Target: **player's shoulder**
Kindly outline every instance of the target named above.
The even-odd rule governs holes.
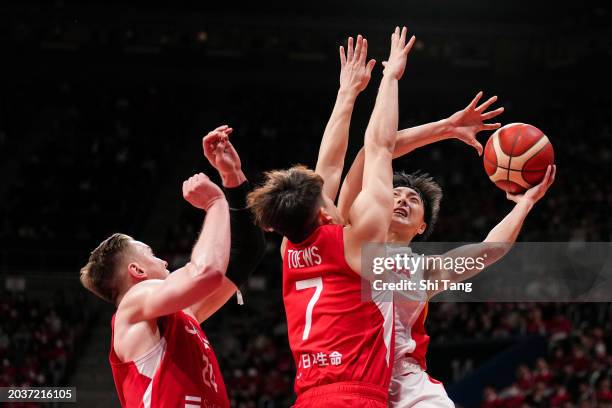
[[[127,301],[128,302],[132,301],[159,289],[159,286],[163,284],[164,281],[160,279],[147,279],[136,284],[131,287],[125,294],[121,302],[120,301],[119,307]]]
[[[157,279],[149,279],[138,283],[131,287],[125,294],[117,306],[116,319],[125,318],[131,320],[130,316],[134,314],[140,307],[142,307],[148,296],[154,295],[158,291],[160,286],[163,284],[163,280]]]

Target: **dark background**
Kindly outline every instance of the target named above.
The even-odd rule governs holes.
[[[78,286],[78,272],[93,247],[112,232],[122,231],[148,243],[176,268],[186,260],[203,217],[181,199],[180,182],[199,170],[216,177],[201,154],[201,136],[218,125],[229,124],[235,129],[232,138],[250,180],[257,182],[263,170],[303,163],[313,167],[321,136],[338,90],[338,46],[359,32],[368,38],[371,56],[379,61],[368,89],[359,97],[353,117],[347,166],[361,145],[394,25],[405,25],[418,37],[400,87],[400,128],[441,119],[464,107],[479,90],[498,95],[505,110],[501,123],[526,122],[543,129],[554,146],[558,168],[556,184],[530,214],[519,239],[525,241],[609,241],[612,229],[609,214],[612,191],[608,177],[612,152],[610,73],[612,53],[611,7],[605,3],[562,3],[549,1],[461,2],[423,1],[278,3],[143,2],[7,1],[0,4],[0,175],[0,313],[0,385],[77,385],[80,406],[117,405],[107,361],[110,309]],[[609,397],[611,331],[609,304],[431,304],[427,327],[433,337],[428,360],[430,375],[443,380],[452,397],[466,406],[480,406],[483,394],[490,400],[482,406],[596,406]],[[233,300],[203,326],[216,349],[234,406],[288,406],[292,398],[293,364],[288,348],[280,288],[280,262],[277,237],[269,235],[267,256],[245,290],[246,306],[238,307]],[[480,241],[512,206],[489,180],[474,149],[452,140],[420,149],[394,164],[397,169],[429,171],[444,188],[445,196],[433,241]],[[555,375],[544,375],[546,365]]]

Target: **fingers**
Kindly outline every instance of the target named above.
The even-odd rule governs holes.
[[[227,141],[229,136],[233,133],[233,129],[227,125],[223,125],[210,132],[204,137],[202,141],[204,153],[205,157],[212,162],[216,153],[215,150],[218,144],[223,141]]]
[[[553,165],[552,168],[552,173],[551,178],[549,184],[549,188],[551,184],[552,185],[555,180],[556,174],[556,165]]]
[[[479,91],[475,97],[472,101],[468,106],[468,108],[473,109],[475,109],[476,106],[479,101],[483,95],[483,91]]]
[[[357,37],[357,38],[354,55],[354,60],[356,61],[360,61],[362,49],[363,37],[359,34]]]
[[[547,166],[546,172],[542,180],[536,185],[531,188],[535,191],[537,191],[541,194],[542,194],[547,190],[551,183],[550,181],[552,169],[552,165],[548,165],[550,166]]]
[[[347,61],[350,62],[352,61],[354,56],[353,39],[352,37],[349,37],[348,41],[347,56]]]
[[[407,55],[410,51],[414,44],[416,40],[416,37],[413,35],[406,46],[404,47],[403,52]]]
[[[489,124],[484,124],[482,128],[484,130],[493,130],[497,129],[501,127],[501,123],[487,123]]]
[[[230,126],[226,125],[221,125],[223,126],[220,126],[215,129],[211,132],[210,133],[223,131],[227,129]]]
[[[492,104],[498,99],[496,95],[490,98],[485,102],[483,104],[476,108],[474,109],[478,112],[483,112]]]
[[[341,66],[343,66],[347,63],[345,51],[343,46],[340,46],[339,49],[340,56]]]
[[[397,43],[399,39],[400,33],[400,29],[397,25],[394,31],[391,36],[391,52],[395,48]]]
[[[550,164],[547,168],[544,178],[542,182],[542,184],[546,184],[546,185],[550,182],[550,178],[552,171],[552,167]]]
[[[376,60],[372,59],[367,63],[366,70],[368,75],[372,75],[371,74],[376,63]]]
[[[495,117],[499,115],[504,112],[504,108],[502,107],[499,108],[494,110],[483,114],[481,115],[481,119],[483,120],[487,120]]]
[[[363,38],[362,46],[360,55],[359,59],[359,63],[362,64],[364,64],[366,60],[367,57],[368,45],[367,39]]]
[[[193,175],[183,182],[183,192],[185,193],[191,190],[192,187],[197,184],[200,184],[209,180],[209,178],[203,173],[198,173],[194,175]]]
[[[406,39],[407,33],[407,29],[404,25],[404,27],[402,27],[400,38],[400,45],[403,46],[404,46]]]
[[[359,33],[355,42],[353,42],[353,38],[349,36],[347,48],[346,52],[343,46],[339,46],[339,52],[340,56],[341,66],[345,66],[347,62],[348,63],[356,62],[359,64],[365,64],[366,59],[367,55],[368,45],[367,40]]]
[[[232,128],[227,125],[223,125],[223,126],[218,127],[212,131],[208,132],[208,134],[203,138],[206,139],[210,139],[219,137],[223,136],[227,136],[233,132],[233,128]]]
[[[214,149],[214,153],[215,155],[219,155],[223,153],[226,147],[227,143],[227,139],[225,139],[216,144],[215,148]]]
[[[475,140],[469,144],[476,149],[479,156],[482,156],[483,151],[483,147],[482,144]]]
[[[556,165],[551,165],[547,168],[547,172],[544,179],[546,182],[545,186],[545,190],[548,190],[553,183],[555,179],[556,171]]]

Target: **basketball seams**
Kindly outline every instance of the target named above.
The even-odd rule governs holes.
[[[522,125],[520,129],[517,136],[515,136],[509,155],[508,167],[507,172],[507,180],[510,181],[510,173],[512,166],[511,167],[512,162],[513,154],[514,149],[518,141],[522,134],[523,129]]]
[[[485,157],[484,156],[484,160],[488,163],[492,165],[500,168],[504,170],[516,171],[527,172],[542,172],[547,170],[547,168],[537,169],[525,170],[515,169],[499,165],[497,165],[493,162]],[[545,148],[548,144],[541,149],[528,159],[528,161],[535,157],[539,152]]]
[[[517,125],[512,132],[516,136],[510,141],[509,155],[501,142],[503,129],[499,132],[495,132],[489,140],[483,156],[486,172],[490,179],[501,189],[507,191],[523,191],[535,185],[548,168],[531,168],[527,169],[529,165],[533,166],[550,161],[548,149],[548,145],[552,145],[544,132],[530,125],[518,123],[506,126],[511,127]],[[514,169],[512,164],[519,165],[520,169]],[[500,162],[500,153],[503,158],[503,163]],[[538,132],[532,132],[532,128]]]
[[[537,155],[550,145],[550,141],[549,141],[545,144],[528,159],[527,159],[523,165],[523,167],[525,167],[529,161],[537,157]],[[547,171],[547,166],[546,168],[539,170],[521,170],[526,172],[543,171]],[[542,137],[536,141],[536,143],[544,137],[546,137],[546,135],[542,135]]]

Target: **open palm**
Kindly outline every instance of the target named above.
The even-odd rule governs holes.
[[[483,148],[476,138],[477,133],[484,130],[495,130],[502,126],[500,123],[483,123],[486,121],[500,115],[504,110],[503,106],[492,111],[485,112],[493,103],[497,101],[497,96],[493,96],[479,106],[476,106],[484,94],[481,90],[467,107],[455,113],[448,118],[449,122],[452,127],[453,136],[472,146],[477,150],[479,155],[483,154]]]

